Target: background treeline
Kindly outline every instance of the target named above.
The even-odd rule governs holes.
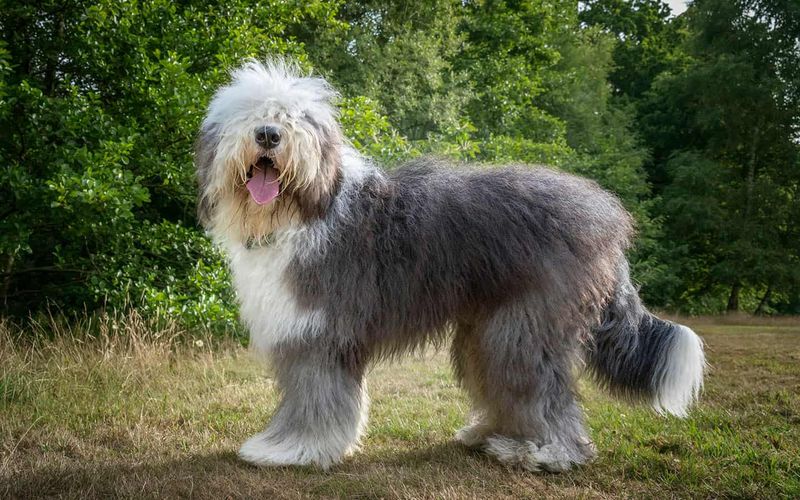
[[[618,194],[638,219],[639,239],[631,257],[645,298],[653,306],[692,313],[738,310],[800,314],[800,3],[795,0],[697,0],[678,18],[659,0],[403,1],[250,1],[0,0],[0,299],[6,315],[24,316],[54,306],[67,313],[133,306],[148,313],[178,318],[190,326],[234,326],[235,308],[224,264],[197,226],[191,147],[210,94],[244,58],[290,55],[315,72],[327,76],[341,91],[342,121],[354,145],[392,166],[411,156],[429,153],[489,163],[510,162],[543,163],[591,177]]]

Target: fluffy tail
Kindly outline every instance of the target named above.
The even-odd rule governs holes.
[[[593,331],[593,338],[588,347],[587,365],[595,379],[616,395],[629,399],[649,401],[657,412],[673,414],[682,417],[686,416],[688,407],[696,400],[702,387],[704,370],[706,366],[702,340],[695,332],[686,326],[659,319],[646,310],[630,280],[627,261],[623,261],[620,267],[617,285],[613,299],[606,307],[601,325]]]

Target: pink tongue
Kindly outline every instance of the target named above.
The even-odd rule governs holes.
[[[255,164],[252,171],[252,177],[247,181],[246,185],[253,199],[257,204],[262,205],[269,203],[278,196],[280,188],[280,183],[278,180],[278,171],[273,167],[263,167]]]

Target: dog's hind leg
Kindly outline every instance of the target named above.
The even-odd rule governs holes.
[[[585,430],[582,412],[575,401],[574,384],[574,361],[577,355],[578,341],[576,332],[570,335],[549,329],[558,322],[548,322],[540,317],[544,312],[533,305],[518,304],[503,307],[479,326],[468,329],[460,329],[455,338],[453,353],[457,374],[472,396],[479,419],[456,435],[463,443],[480,447],[503,462],[534,470],[562,471],[591,460],[595,454],[594,447]]]
[[[358,448],[360,438],[366,425],[368,409],[368,400],[364,376],[363,362],[356,349],[346,353],[338,349],[323,349],[313,343],[281,348],[271,353],[277,386],[282,394],[282,399],[266,430],[250,438],[240,449],[239,456],[244,460],[258,466],[304,465],[313,464],[327,468]]]

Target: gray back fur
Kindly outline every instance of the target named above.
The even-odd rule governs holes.
[[[375,169],[362,182],[339,193],[346,201],[336,204],[317,224],[325,236],[316,252],[300,252],[288,276],[301,303],[326,309],[330,331],[355,357],[390,356],[417,347],[429,338],[438,339],[449,321],[489,318],[497,309],[523,296],[530,296],[540,320],[553,335],[582,336],[614,290],[617,264],[628,246],[632,231],[631,219],[615,197],[588,180],[542,168],[516,167],[501,169],[456,169],[426,157],[412,162],[385,176]]]

